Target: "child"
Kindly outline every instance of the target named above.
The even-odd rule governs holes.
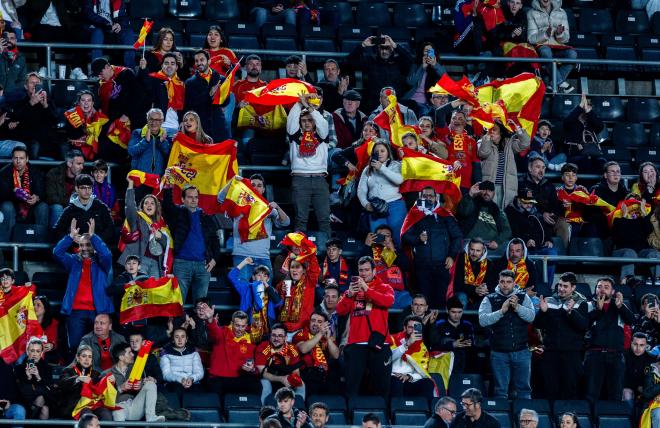
[[[561,179],[563,184],[557,190],[557,196],[564,209],[564,214],[559,220],[560,223],[567,223],[569,227],[558,227],[558,234],[564,244],[565,248],[569,248],[570,236],[598,236],[594,226],[588,225],[585,215],[589,218],[589,212],[592,209],[587,209],[586,205],[591,205],[589,193],[586,187],[576,184],[578,179],[578,166],[572,163],[565,163],[561,168]],[[563,233],[560,231],[568,231],[568,233]],[[575,191],[580,192],[573,195]],[[583,202],[576,202],[579,200]]]
[[[92,175],[94,179],[93,194],[95,198],[105,203],[110,209],[113,220],[119,220],[119,206],[117,203],[114,187],[106,181],[109,169],[107,164],[103,159],[99,159],[94,162],[92,169]]]
[[[530,151],[528,154],[528,159],[535,156],[543,158],[549,169],[555,171],[560,171],[562,167],[566,162],[567,158],[565,154],[557,152],[553,142],[550,137],[552,125],[548,120],[543,119],[538,122],[537,132],[531,142]]]

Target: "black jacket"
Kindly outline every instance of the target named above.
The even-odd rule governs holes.
[[[226,123],[224,113],[221,105],[213,105],[212,98],[209,94],[210,89],[214,87],[217,83],[226,79],[217,72],[213,70],[208,84],[197,72],[185,82],[184,112],[191,111],[197,112],[200,117],[202,127],[207,134],[211,136],[214,142],[220,142],[226,140],[229,136],[226,131]],[[229,100],[228,96],[225,105]]]
[[[162,205],[163,211],[163,215],[173,235],[174,243],[174,251],[176,256],[179,248],[184,244],[190,229],[190,222],[191,212],[184,205],[174,205],[172,198],[172,189],[165,190]],[[216,234],[217,226],[213,216],[207,214],[202,212],[201,219],[201,224],[204,240],[206,261],[216,260],[220,254],[220,245]]]
[[[426,422],[423,428],[448,428],[449,426],[439,415],[434,413]]]
[[[653,231],[653,227],[650,221],[650,216],[634,218],[616,218],[613,222],[611,232],[615,249],[628,248],[632,249],[637,252],[641,250],[650,248],[647,238],[649,234]]]
[[[612,191],[609,187],[604,177],[599,183],[591,188],[590,191],[595,193],[599,197],[615,207],[616,207],[619,202],[625,199],[629,192],[625,185],[623,181],[619,181],[618,187],[616,191]]]
[[[643,388],[644,384],[644,375],[646,367],[647,367],[658,360],[646,351],[641,356],[637,356],[629,349],[625,354],[625,365],[624,388],[628,388],[634,391],[635,396],[639,395],[638,388]]]
[[[542,213],[549,212],[557,215],[557,218],[561,217],[564,213],[562,204],[558,201],[555,184],[553,184],[545,177],[538,183],[535,182],[528,173],[518,184],[518,189],[527,189],[531,190],[534,198],[538,203],[537,205],[538,211]]]
[[[80,9],[79,2],[74,0],[28,0],[21,9],[27,18],[27,23],[23,23],[25,28],[31,30],[39,24],[43,16],[49,7],[51,3],[53,3],[60,22],[66,30],[71,30],[74,26],[77,20],[77,13]]]
[[[585,152],[585,143],[591,143],[591,141],[598,141],[598,134],[603,130],[604,126],[603,122],[599,119],[593,109],[588,113],[586,113],[584,122],[580,120],[580,115],[586,111],[578,105],[574,108],[564,120],[563,126],[565,141],[568,143],[574,143],[569,146],[572,153],[581,153],[574,144],[582,144],[584,153],[591,153],[588,148]]]
[[[2,382],[0,382],[0,399],[9,400],[12,404],[16,403],[19,397],[19,392],[17,383],[14,371],[11,365],[5,363],[4,360],[0,359],[0,379],[2,379]]]
[[[13,164],[11,163],[0,169],[0,191],[3,196],[3,200],[10,200],[15,204],[21,201],[16,196],[14,192]],[[40,200],[45,202],[46,198],[45,191],[45,182],[43,178],[43,175],[37,166],[32,165],[28,162],[30,192],[34,195],[38,195]]]
[[[293,420],[292,418],[293,423],[289,422],[289,420],[283,416],[279,410],[274,414],[268,417],[267,420],[270,419],[278,420],[283,428],[292,428],[296,427],[297,414],[301,413],[299,409],[294,408],[293,411]],[[303,424],[300,428],[313,428],[311,421],[308,416],[307,422]]]
[[[70,233],[71,220],[75,218],[81,234],[88,232],[88,221],[93,217],[95,221],[95,232],[103,241],[107,245],[111,245],[115,242],[114,237],[114,224],[110,213],[110,209],[101,201],[97,199],[93,199],[89,208],[85,210],[78,205],[75,199],[64,210],[61,216],[55,226],[57,240]]]
[[[139,69],[137,78],[138,82],[145,90],[145,98],[148,105],[154,108],[159,108],[165,116],[168,110],[169,98],[165,81],[151,76],[147,69]],[[184,109],[177,111],[178,121],[180,122],[183,116]]]
[[[414,261],[416,266],[424,266],[429,267],[430,264],[444,266],[445,259],[448,257],[456,258],[461,250],[462,242],[463,237],[457,221],[453,216],[427,215],[409,228],[402,237],[402,241],[413,249],[414,253]],[[427,231],[428,239],[426,244],[421,241],[419,237],[423,231]]]
[[[124,115],[128,116],[131,122],[131,129],[141,128],[146,122],[145,113],[149,107],[145,98],[145,91],[143,86],[138,83],[136,76],[133,70],[127,68],[123,70],[115,77],[114,81],[115,91],[109,102],[108,111],[102,111],[108,116],[109,120],[107,127],[116,119]]]
[[[521,238],[526,244],[530,239],[535,241],[535,245],[534,249],[538,249],[542,248],[545,242],[552,241],[553,233],[552,226],[544,221],[542,213],[534,207],[529,211],[526,211],[519,205],[517,197],[513,204],[509,205],[505,210],[511,229],[513,237]]]
[[[557,294],[547,298],[548,308],[546,312],[539,310],[536,315],[534,322],[534,326],[541,330],[545,347],[547,351],[579,351],[583,348],[584,336],[589,326],[588,303],[580,293],[574,293],[572,297],[575,302],[573,309],[569,315],[564,305],[566,302],[561,300]]]
[[[453,422],[450,428],[499,428],[502,426],[500,424],[494,417],[487,413],[483,409],[480,418],[476,421],[471,421],[464,413],[457,416]]]
[[[476,292],[476,286],[470,285],[465,283],[465,252],[461,252],[454,262],[454,267],[455,266],[453,287],[454,293],[458,293],[462,292],[466,294],[470,302],[478,308],[479,305],[484,296],[479,296]],[[486,274],[484,281],[488,288],[489,292],[493,292],[498,282],[500,271],[495,268],[494,263],[490,260],[486,259]],[[474,262],[470,261],[472,271],[476,278],[479,274],[481,261],[479,260]]]
[[[614,297],[610,300],[609,307],[605,310],[598,310],[596,301],[595,300],[589,304],[589,321],[591,325],[587,334],[587,338],[589,343],[589,349],[597,349],[614,350],[623,352],[624,348],[624,332],[623,323],[630,325],[634,324],[634,315],[624,303],[620,308],[616,308]]]

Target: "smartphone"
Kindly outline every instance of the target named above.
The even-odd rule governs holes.
[[[35,86],[34,93],[37,94],[43,91],[43,86],[42,84],[38,84],[36,85]]]
[[[360,277],[358,276],[351,276],[351,283],[357,283],[360,279]]]
[[[647,307],[650,309],[655,309],[657,307],[657,303],[656,299],[650,299],[647,304]]]
[[[379,157],[379,154],[377,152],[373,151],[372,150],[371,156],[371,160],[373,161],[377,161]]]
[[[385,240],[385,235],[381,234],[376,234],[376,236],[373,242],[376,244],[383,244]]]
[[[421,323],[415,323],[414,326],[414,332],[417,334],[421,335],[422,333],[423,327]]]
[[[384,44],[384,38],[380,36],[372,36],[372,43],[377,46]]]

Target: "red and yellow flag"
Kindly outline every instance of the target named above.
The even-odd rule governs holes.
[[[151,20],[145,19],[139,33],[138,38],[134,44],[133,46],[135,50],[136,49],[137,49],[144,46],[145,44],[146,38],[152,27],[154,22]]]
[[[135,186],[145,185],[154,189],[158,189],[160,186],[160,177],[156,174],[148,173],[138,170],[131,170],[126,176],[133,182]]]
[[[83,383],[81,391],[81,397],[72,412],[73,419],[77,420],[81,417],[83,409],[88,409],[93,410],[99,408],[106,408],[110,410],[117,410],[116,403],[117,391],[114,385],[108,379],[112,373],[108,373],[95,384],[91,382],[87,383]]]
[[[398,147],[403,147],[402,137],[408,133],[420,134],[419,127],[405,124],[401,113],[399,107],[397,99],[395,95],[390,93],[387,95],[389,103],[373,120],[376,124],[389,133],[391,145]]]
[[[220,206],[217,202],[217,195],[230,179],[236,175],[238,171],[236,141],[232,140],[226,140],[220,143],[212,144],[201,144],[180,132],[174,138],[172,149],[169,156],[168,165],[173,171],[174,197],[176,201],[180,200],[180,189],[189,182],[199,188],[199,206],[208,214],[218,213]]]
[[[257,114],[253,106],[249,104],[239,109],[237,121],[237,128],[255,128],[264,131],[273,131],[285,128],[287,119],[287,113],[282,105],[278,105],[262,115]]]
[[[85,138],[84,145],[79,146],[85,157],[88,160],[94,159],[96,153],[98,153],[98,148],[99,138],[102,128],[109,120],[106,115],[99,111],[95,111],[90,117],[86,118],[80,106],[76,106],[76,107],[65,112],[64,115],[71,126],[77,129],[84,125],[85,127]],[[78,145],[76,142],[72,141],[74,144]]]
[[[249,103],[259,105],[282,105],[291,104],[297,102],[301,94],[316,93],[316,91],[312,85],[306,82],[297,79],[287,78],[272,80],[265,86],[248,91],[245,95],[244,100]]]
[[[216,91],[213,97],[212,103],[215,105],[222,105],[226,100],[230,93],[235,80],[235,76],[237,72],[241,68],[239,63],[236,63],[232,70],[228,73],[224,81],[220,85]]]
[[[145,340],[142,345],[135,360],[128,378],[127,382],[134,384],[141,380],[143,375],[146,364],[153,342],[148,340]]]
[[[359,180],[360,175],[365,167],[368,165],[373,148],[375,142],[371,139],[365,141],[359,146],[355,150],[355,154],[357,159],[356,172],[349,171],[346,177],[341,178],[337,180],[337,184],[344,185],[348,183],[357,178]]]
[[[183,81],[181,81],[176,73],[171,77],[167,76],[161,69],[160,71],[148,74],[149,76],[164,82],[166,87],[168,98],[168,109],[170,108],[176,111],[182,110],[184,106],[185,92],[185,85]]]
[[[138,215],[145,221],[149,228],[151,235],[157,231],[161,232],[165,241],[166,247],[164,254],[163,253],[162,268],[165,275],[172,272],[174,256],[173,253],[173,237],[163,217],[159,221],[155,222],[143,211],[138,211]],[[126,219],[124,222],[120,231],[120,237],[118,245],[119,252],[123,252],[127,245],[139,241],[141,233],[139,229],[131,230],[128,220]],[[149,238],[153,239],[151,236]]]
[[[315,244],[302,232],[291,232],[286,235],[279,244],[291,247],[299,247],[301,251],[296,259],[297,261],[301,262],[311,256],[315,255],[317,248]]]
[[[240,217],[238,228],[241,242],[253,240],[262,239],[266,237],[266,231],[264,227],[264,221],[272,210],[268,202],[251,184],[249,180],[233,177],[229,184],[225,198],[220,209],[228,214],[232,218]]]
[[[109,130],[107,135],[109,140],[125,149],[126,149],[131,137],[130,122],[131,121],[123,122],[119,118],[114,120],[110,126]]]
[[[35,292],[35,286],[22,286],[20,287],[13,287],[9,294],[4,295],[4,300],[0,305],[0,357],[8,364],[14,363],[25,351],[26,344],[31,336],[39,337],[43,336],[43,330],[37,319],[34,309],[33,303],[33,299]]]
[[[615,219],[627,217],[628,218],[638,218],[641,214],[642,204],[640,200],[633,198],[629,198],[619,202],[616,208],[607,214],[608,224],[611,228]],[[651,210],[650,204],[645,204],[644,207],[645,212],[643,214],[644,216],[649,214]],[[627,214],[624,217],[624,208]]]
[[[429,89],[430,93],[447,94],[452,95],[465,101],[475,107],[478,107],[480,104],[476,94],[475,87],[465,75],[459,81],[455,81],[449,77],[449,75],[445,73],[434,86]]]
[[[124,287],[125,291],[121,301],[120,316],[120,323],[124,324],[138,320],[149,318],[162,316],[171,317],[181,316],[183,313],[183,302],[180,289],[176,277],[166,277],[156,279],[152,277],[142,281],[138,281],[133,284],[126,284]]]

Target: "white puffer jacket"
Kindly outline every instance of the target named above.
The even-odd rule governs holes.
[[[566,12],[561,7],[561,0],[551,0],[551,8],[549,13],[541,7],[539,0],[532,0],[532,8],[527,12],[528,24],[528,43],[535,45],[557,45],[566,44],[570,38],[570,34]],[[558,36],[555,35],[556,29],[561,24],[564,28],[563,33]],[[546,32],[549,26],[553,29],[550,37],[547,37]]]
[[[164,354],[161,356],[160,363],[161,370],[163,374],[163,379],[167,382],[179,382],[185,378],[192,378],[194,382],[199,382],[204,376],[204,371],[199,353],[193,350],[195,348],[186,347],[183,351],[179,351],[174,348],[172,344],[168,344],[163,348]]]

